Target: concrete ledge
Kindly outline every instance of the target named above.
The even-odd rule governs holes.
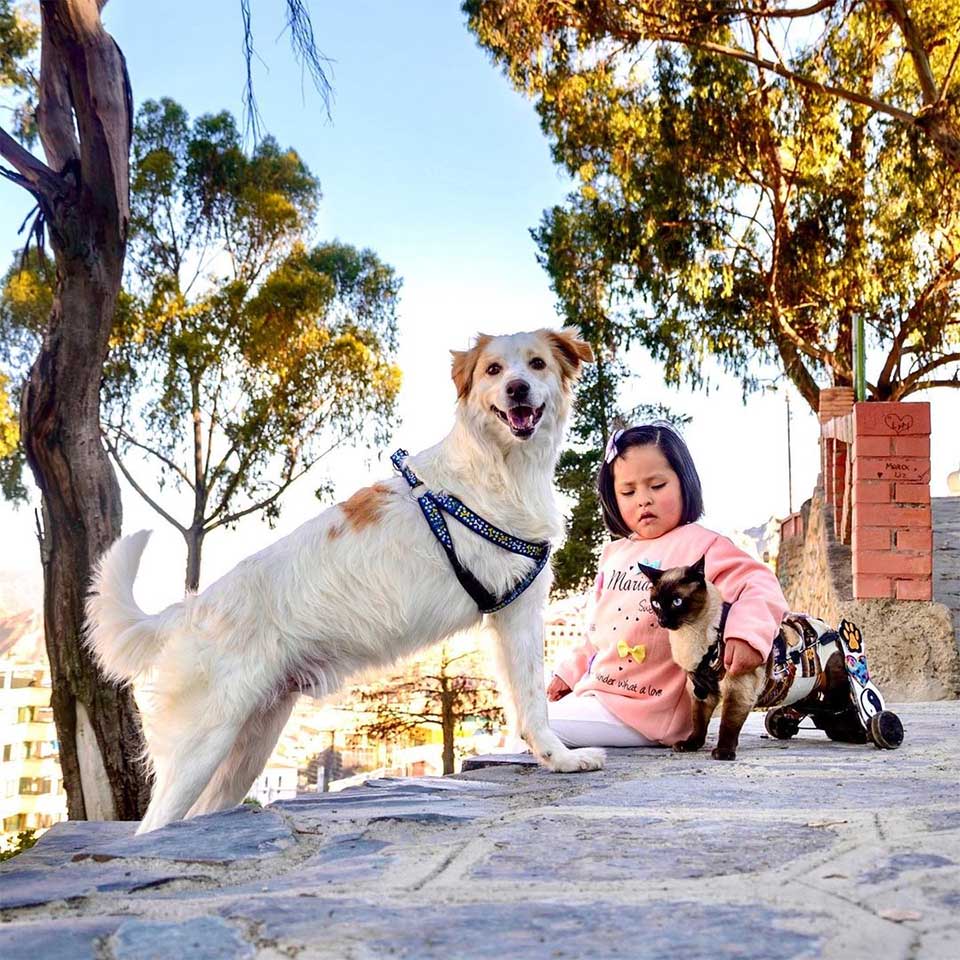
[[[6,960],[175,957],[446,958],[702,957],[717,958],[931,958],[956,956],[960,937],[960,702],[896,706],[907,732],[899,751],[833,743],[811,728],[790,742],[765,738],[760,714],[751,715],[734,764],[659,749],[611,751],[605,772],[555,776],[534,765],[528,755],[476,759],[457,777],[417,780],[383,778],[339,794],[305,795],[258,812],[236,810],[200,818],[133,840],[129,824],[70,823],[55,827],[30,851],[0,866],[0,955]]]

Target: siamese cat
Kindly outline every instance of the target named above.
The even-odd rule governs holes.
[[[718,742],[711,755],[716,760],[734,760],[742,726],[766,684],[769,663],[759,665],[754,671],[734,677],[727,676],[723,665],[724,647],[722,632],[727,609],[717,588],[705,578],[705,557],[694,564],[661,570],[640,564],[640,568],[651,582],[650,603],[661,626],[669,631],[672,658],[687,674],[687,683],[692,701],[693,732],[689,738],[674,745],[675,751],[697,751],[704,745],[708,724],[719,702],[723,702]]]

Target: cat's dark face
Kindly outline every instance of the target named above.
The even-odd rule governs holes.
[[[708,600],[704,570],[704,557],[697,564],[670,568],[662,571],[641,564],[640,568],[651,582],[650,603],[661,627],[670,630],[676,630],[698,620],[705,610]]]

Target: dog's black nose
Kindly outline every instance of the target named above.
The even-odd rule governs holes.
[[[526,399],[529,391],[529,383],[520,379],[516,379],[509,382],[506,387],[507,396],[512,399],[519,402]]]

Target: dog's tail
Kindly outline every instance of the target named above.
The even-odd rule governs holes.
[[[144,530],[118,540],[103,554],[95,571],[90,593],[86,602],[86,643],[97,659],[104,673],[112,679],[126,682],[146,670],[156,658],[162,646],[159,635],[162,617],[148,615],[137,604],[133,595],[133,587],[142,554],[151,532]]]

